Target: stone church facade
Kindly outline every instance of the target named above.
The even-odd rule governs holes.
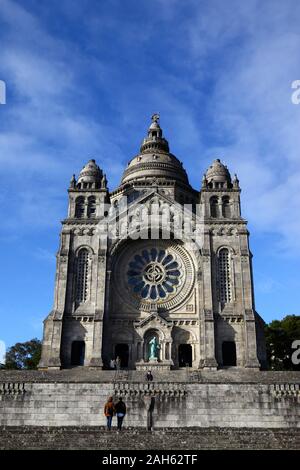
[[[122,368],[135,369],[175,369],[187,366],[198,369],[215,369],[230,366],[253,368],[264,367],[266,362],[262,320],[255,310],[251,258],[246,221],[241,217],[239,181],[236,176],[232,178],[226,166],[216,159],[203,176],[200,191],[192,188],[182,164],[169,150],[168,142],[163,136],[158,115],[154,115],[146,137],[143,141],[139,153],[128,164],[119,187],[109,193],[106,177],[94,160],[89,160],[80,173],[78,179],[73,176],[69,189],[68,217],[63,221],[57,260],[54,307],[44,322],[43,348],[39,369],[57,369],[81,365],[91,368],[109,368],[111,359],[120,358]],[[149,362],[149,342],[154,336],[159,346],[157,359]]]

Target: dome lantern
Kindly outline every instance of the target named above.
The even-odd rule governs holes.
[[[145,137],[142,143],[140,150],[141,153],[146,153],[150,152],[154,150],[157,151],[161,150],[162,151],[169,152],[169,147],[168,142],[163,136],[162,130],[159,124],[160,115],[159,117],[159,113],[153,114],[151,118],[152,122],[149,127],[147,137]]]
[[[148,129],[147,135],[144,139],[140,148],[140,153],[133,158],[129,163],[123,175],[122,184],[135,180],[143,180],[157,178],[162,178],[165,180],[175,180],[180,181],[188,186],[189,184],[187,175],[181,163],[174,155],[170,153],[168,141],[163,136],[163,132],[159,123],[160,116],[157,113],[152,115],[151,119],[152,121]]]

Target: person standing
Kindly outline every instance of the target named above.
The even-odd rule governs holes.
[[[120,370],[121,366],[121,360],[119,356],[117,356],[115,362],[117,371],[118,370]]]
[[[107,420],[107,428],[110,432],[111,429],[112,421],[113,416],[115,412],[115,407],[113,401],[113,397],[109,397],[109,398],[104,407],[104,415],[106,416]]]
[[[126,406],[121,397],[120,396],[119,401],[115,406],[115,410],[117,417],[117,426],[119,431],[121,431],[122,427],[123,420],[125,416],[126,412]]]
[[[117,369],[116,368],[116,361],[113,359],[111,359],[110,362],[110,368],[113,370]]]
[[[146,375],[147,382],[148,381],[153,381],[153,376],[151,371],[149,370]]]

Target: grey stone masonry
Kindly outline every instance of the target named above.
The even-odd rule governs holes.
[[[105,426],[106,420],[102,410],[109,395],[117,399],[122,396],[127,406],[127,414],[123,425],[127,426],[148,429],[150,416],[152,429],[169,428],[187,428],[191,427],[208,428],[212,427],[225,428],[300,428],[300,378],[298,373],[284,373],[252,372],[247,375],[245,370],[240,373],[236,371],[201,372],[197,371],[157,372],[152,383],[146,382],[142,372],[135,371],[118,380],[113,372],[83,371],[82,377],[72,375],[72,371],[66,371],[53,373],[31,372],[0,373],[0,426]]]

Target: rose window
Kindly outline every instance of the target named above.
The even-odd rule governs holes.
[[[164,249],[159,250],[152,248],[151,250],[145,249],[140,254],[136,254],[130,262],[129,267],[127,272],[128,282],[134,293],[141,296],[144,299],[155,300],[164,299],[170,294],[174,293],[179,283],[180,271],[178,262],[172,254],[168,254]]]

